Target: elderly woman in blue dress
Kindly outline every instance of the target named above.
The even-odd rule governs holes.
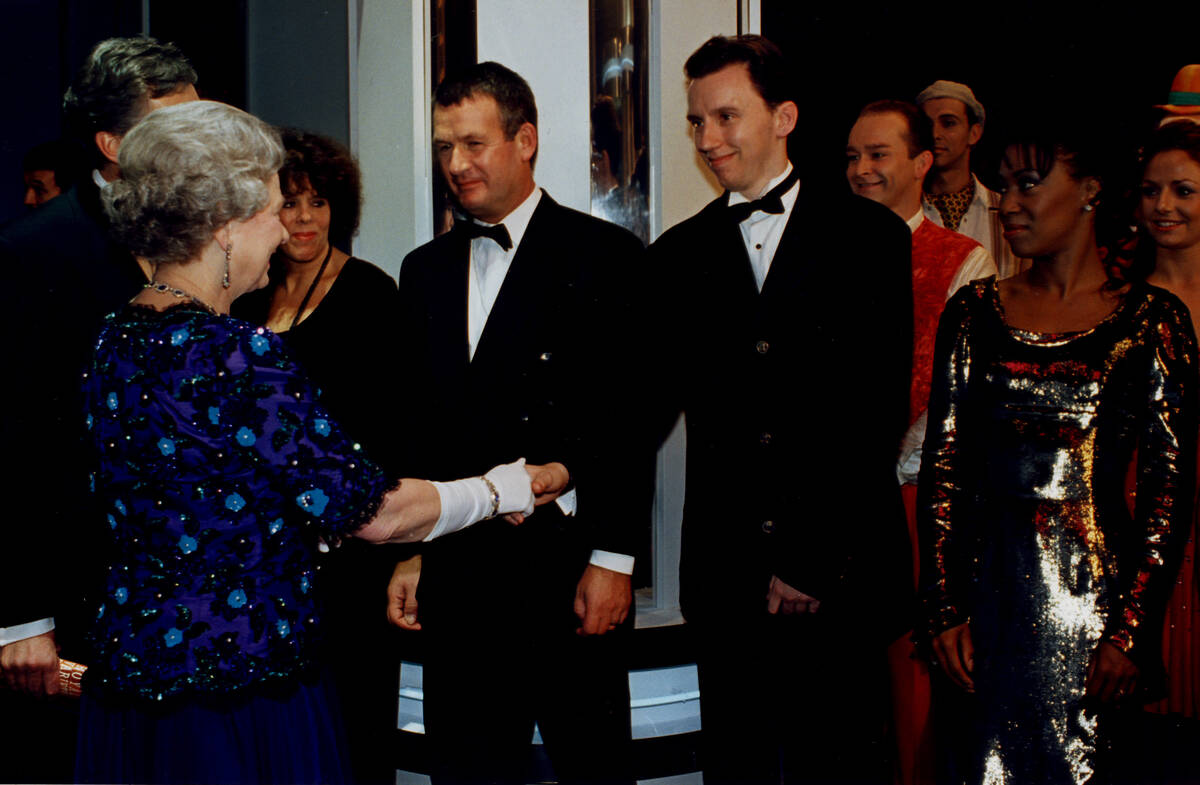
[[[107,582],[91,639],[95,653],[84,686],[76,778],[85,782],[328,782],[341,780],[345,766],[335,715],[328,710],[325,681],[313,661],[321,622],[315,602],[312,554],[319,544],[353,536],[376,542],[432,539],[501,513],[518,520],[566,484],[566,467],[508,464],[477,477],[448,483],[388,479],[328,415],[274,333],[227,316],[236,296],[266,284],[269,256],[288,237],[278,217],[282,201],[277,173],[284,157],[278,134],[260,120],[224,104],[198,102],[154,112],[124,138],[119,157],[123,176],[104,197],[118,239],[155,269],[154,279],[128,306],[106,319],[84,384],[88,425],[95,450],[94,493],[110,535]]]

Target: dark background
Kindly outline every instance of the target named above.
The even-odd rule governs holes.
[[[872,100],[888,98],[912,101],[918,92],[938,78],[969,84],[987,111],[986,131],[972,158],[973,170],[992,188],[1006,128],[1037,104],[1049,100],[1084,116],[1112,143],[1113,155],[1128,156],[1160,116],[1151,106],[1164,103],[1174,74],[1182,65],[1200,62],[1200,2],[1125,2],[1113,9],[1094,4],[1052,2],[860,3],[802,3],[791,0],[762,0],[762,32],[784,48],[798,71],[800,120],[791,155],[807,180],[845,188],[844,153],[846,139],[861,107]]]

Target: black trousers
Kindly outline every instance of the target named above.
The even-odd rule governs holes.
[[[630,715],[626,648],[632,628],[632,615],[622,628],[600,637],[577,636],[578,620],[573,612],[574,592],[590,554],[572,541],[568,525],[531,528],[532,520],[516,530],[503,523],[480,529],[470,540],[448,537],[443,548],[426,553],[418,597],[426,650],[423,685],[425,726],[435,783],[530,783],[534,722],[538,726],[558,783],[630,783]]]
[[[821,613],[797,616],[770,616],[764,610],[694,624],[698,651],[703,739],[701,755],[705,785],[724,783],[856,783],[890,783],[890,773],[885,742],[887,699],[884,641],[865,635],[858,624],[842,623]]]

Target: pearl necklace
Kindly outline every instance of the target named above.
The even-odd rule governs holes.
[[[194,295],[181,289],[173,287],[161,282],[151,280],[143,285],[143,289],[149,289],[161,293],[173,295],[175,297],[181,299],[187,298],[197,305],[214,315],[218,313],[216,310]]]

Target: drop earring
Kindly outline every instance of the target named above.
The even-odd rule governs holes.
[[[223,288],[228,289],[230,286],[230,266],[232,251],[232,242],[228,241],[225,250],[225,260],[222,284]]]

